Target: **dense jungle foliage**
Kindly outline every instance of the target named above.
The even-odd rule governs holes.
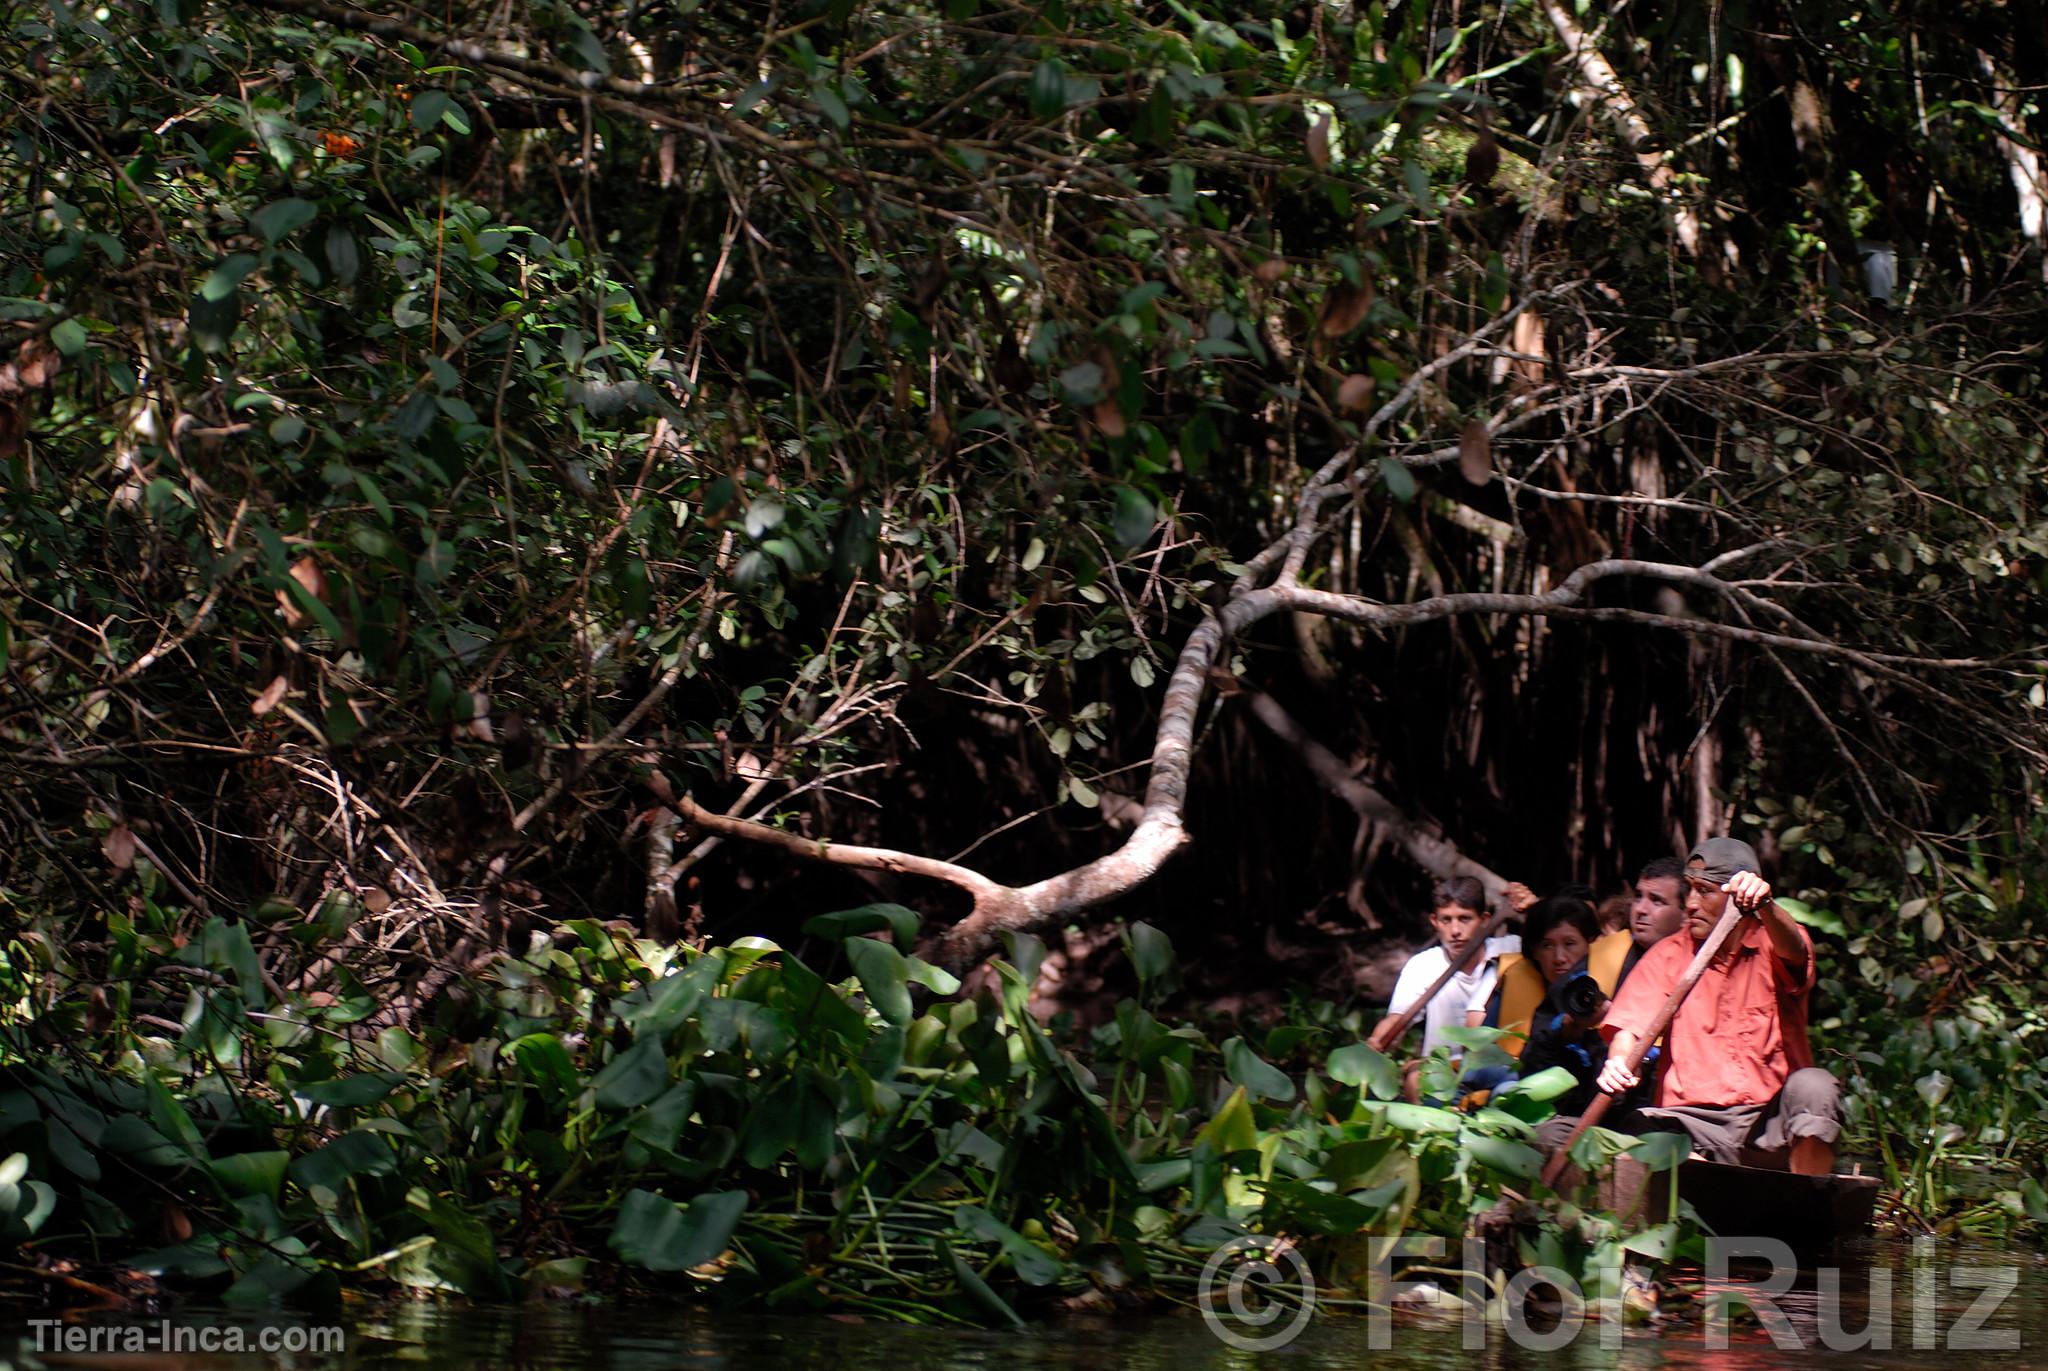
[[[1753,839],[1821,941],[1820,1046],[1852,1085],[1852,1126],[1914,1223],[2041,1221],[2041,819],[2048,524],[2043,515],[2041,17],[2036,6],[1129,3],[478,3],[160,0],[6,9],[0,185],[0,1071],[0,1232],[62,1251],[134,1255],[257,1298],[361,1279],[498,1294],[576,1284],[589,1254],[752,1292],[920,1317],[1008,1318],[1018,1292],[1166,1291],[1237,1230],[1451,1234],[1526,1172],[1541,1088],[1475,1119],[1397,1105],[1356,1035],[1375,928],[1410,938],[1429,875],[1617,884],[1647,860],[1719,830]],[[1576,1262],[1636,1238],[1549,1219]],[[1075,1013],[1047,1030],[1023,1006],[1031,984]],[[1951,1193],[1962,1164],[1992,1168],[1985,1197]]]

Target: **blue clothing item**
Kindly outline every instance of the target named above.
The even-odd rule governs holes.
[[[1518,1073],[1516,1066],[1503,1064],[1476,1068],[1465,1073],[1458,1082],[1459,1095],[1461,1099],[1467,1095],[1481,1091],[1494,1091],[1517,1079]]]

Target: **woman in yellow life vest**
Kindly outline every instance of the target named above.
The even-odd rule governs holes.
[[[1524,1050],[1533,1016],[1556,979],[1582,963],[1606,996],[1612,996],[1621,979],[1633,939],[1628,929],[1602,934],[1590,903],[1573,895],[1558,895],[1542,901],[1529,913],[1523,935],[1523,952],[1501,956],[1498,984],[1489,1003],[1475,1004],[1468,1013],[1468,1023],[1477,1026],[1490,1021],[1504,1030],[1499,1046],[1517,1058]]]
[[[1584,1081],[1590,1081],[1605,1061],[1598,1032],[1590,1032],[1590,1041],[1579,1042],[1590,1030],[1590,1021],[1573,1026],[1546,999],[1581,974],[1591,974],[1599,987],[1598,1006],[1591,1011],[1594,1020],[1620,978],[1632,939],[1627,931],[1602,935],[1592,902],[1575,893],[1554,895],[1535,904],[1526,915],[1521,952],[1502,955],[1498,982],[1488,999],[1474,999],[1467,1012],[1468,1026],[1497,1026],[1505,1030],[1497,1045],[1512,1057],[1522,1058],[1531,1036],[1532,1020],[1542,1021],[1554,1039],[1561,1031],[1574,1041],[1574,1049],[1561,1051],[1547,1038],[1542,1063],[1522,1062],[1523,1071],[1551,1064],[1565,1065]],[[1499,1089],[1519,1073],[1514,1065],[1475,1068],[1461,1079],[1461,1088],[1468,1093]]]

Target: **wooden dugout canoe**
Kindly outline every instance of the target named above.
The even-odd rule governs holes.
[[[1870,1228],[1881,1183],[1877,1177],[1857,1175],[1812,1176],[1692,1159],[1679,1164],[1678,1196],[1690,1203],[1710,1232],[1723,1237],[1762,1237],[1780,1239],[1795,1248],[1812,1250]],[[1625,1156],[1616,1158],[1600,1187],[1600,1206],[1620,1216],[1625,1227],[1657,1224],[1669,1217],[1670,1180],[1667,1173],[1656,1173]]]

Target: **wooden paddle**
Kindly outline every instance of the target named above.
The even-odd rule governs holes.
[[[1630,1075],[1639,1075],[1645,1056],[1665,1033],[1680,1006],[1747,911],[1739,908],[1731,897],[1721,917],[1700,947],[1650,1026],[1637,1041],[1624,1062]],[[1572,1131],[1547,1160],[1539,1179],[1545,1186],[1553,1186],[1568,1162],[1570,1149],[1583,1134],[1600,1120],[1619,1095],[1603,1093],[1593,1100]]]
[[[1410,1007],[1394,1018],[1391,1032],[1387,1033],[1382,1051],[1387,1051],[1398,1045],[1415,1020],[1455,975],[1467,971],[1485,956],[1488,943],[1504,926],[1507,919],[1519,911],[1512,898],[1504,895],[1507,902],[1475,939],[1473,944],[1457,962],[1449,963],[1446,968]]]

